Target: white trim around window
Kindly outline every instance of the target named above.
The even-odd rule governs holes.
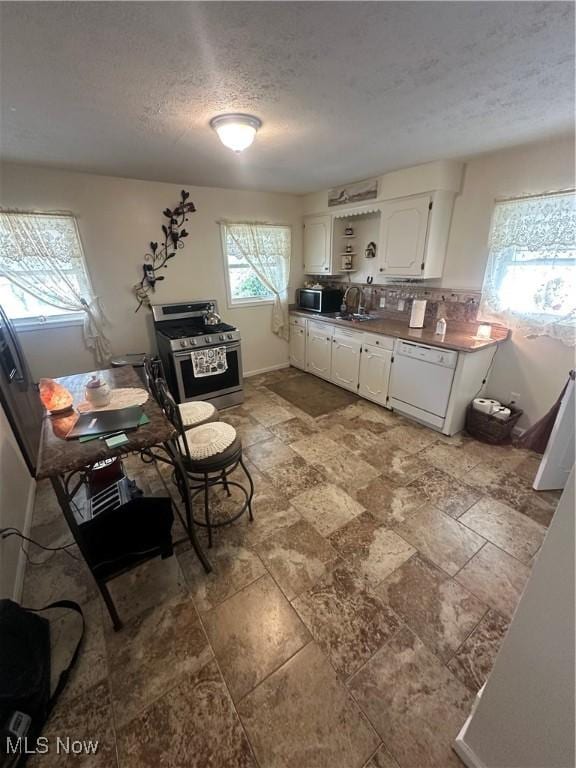
[[[72,312],[64,314],[45,317],[14,318],[11,321],[18,332],[32,332],[50,330],[54,330],[58,328],[76,326],[82,326],[84,322],[84,313],[80,312]]]
[[[274,304],[274,297],[261,297],[263,298],[252,297],[244,299],[233,299],[231,293],[228,257],[226,241],[225,227],[223,222],[218,222],[220,231],[221,248],[222,256],[222,260],[226,290],[226,296],[227,308],[231,310],[235,309],[244,308],[259,307]],[[286,225],[273,225],[276,226],[288,226]]]

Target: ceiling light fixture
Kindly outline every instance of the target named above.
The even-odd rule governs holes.
[[[236,113],[219,115],[211,119],[210,126],[215,130],[223,144],[227,147],[238,153],[244,150],[250,146],[254,140],[257,130],[261,127],[262,123],[260,119],[251,115]]]

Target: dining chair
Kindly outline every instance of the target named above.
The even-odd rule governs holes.
[[[203,494],[203,520],[193,517],[194,523],[207,529],[208,537],[208,546],[212,547],[212,530],[232,523],[248,512],[249,520],[253,521],[252,502],[254,491],[253,480],[243,461],[241,440],[233,426],[223,422],[215,421],[186,429],[183,422],[180,409],[170,393],[164,379],[157,379],[160,405],[178,433],[176,442],[182,464],[187,476],[192,500]],[[210,507],[210,490],[218,486],[222,486],[230,498],[230,487],[236,487],[241,491],[242,497],[239,509],[226,519],[214,521]],[[240,467],[248,481],[248,487],[230,477]]]
[[[177,404],[180,414],[183,427],[186,430],[208,423],[215,421],[219,421],[219,413],[216,407],[211,403],[207,401],[191,401],[183,403]],[[151,355],[147,355],[144,359],[144,372],[147,386],[154,399],[161,405],[158,389],[158,379],[164,379],[162,364],[160,359]]]

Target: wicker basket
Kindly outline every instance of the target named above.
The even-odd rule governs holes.
[[[480,441],[492,444],[501,444],[510,441],[513,428],[523,414],[522,410],[512,405],[505,406],[511,410],[511,416],[506,420],[499,419],[494,416],[475,410],[471,402],[467,409],[466,422],[466,431],[472,436]]]

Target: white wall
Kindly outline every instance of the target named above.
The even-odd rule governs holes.
[[[575,658],[574,651],[574,608],[575,604],[574,563],[574,470],[564,492],[505,639],[475,711],[460,735],[458,751],[471,768],[572,768],[575,764],[574,735],[575,712],[574,699]]]
[[[255,371],[287,362],[286,344],[270,333],[270,307],[226,310],[223,268],[217,218],[246,218],[291,223],[293,227],[293,266],[290,283],[293,289],[301,282],[301,211],[312,212],[326,206],[326,191],[299,198],[295,196],[156,183],[63,172],[26,166],[6,165],[2,175],[1,205],[24,208],[67,209],[76,212],[95,288],[102,298],[113,325],[111,335],[116,353],[148,350],[152,341],[148,318],[144,310],[135,315],[131,286],[139,278],[141,261],[149,241],[158,238],[162,209],[177,202],[181,186],[189,190],[198,210],[190,219],[191,236],[166,273],[167,279],[155,294],[158,301],[174,301],[198,297],[218,298],[227,320],[239,325],[244,339],[244,370]],[[487,242],[494,199],[574,186],[574,146],[569,138],[509,149],[470,160],[466,165],[462,192],[455,203],[442,286],[479,290],[482,285],[487,256]],[[517,334],[499,351],[488,385],[491,394],[506,401],[514,391],[526,413],[519,425],[526,426],[541,417],[555,401],[574,362],[573,350],[554,340],[544,338],[528,340]],[[35,375],[56,375],[93,368],[92,358],[82,346],[79,328],[23,334],[22,342]],[[381,186],[387,196],[418,191],[432,173],[435,179],[442,164],[429,164],[381,176]],[[442,183],[450,186],[455,180],[449,175]]]
[[[31,519],[34,497],[35,482],[30,474],[3,409],[0,404],[0,528],[15,527],[26,535],[29,530]],[[21,540],[15,536],[0,540],[0,598],[19,599],[24,571],[24,556],[21,550]]]
[[[473,158],[466,163],[461,194],[456,199],[451,225],[445,267],[441,285],[448,288],[481,290],[488,254],[488,240],[491,216],[495,198],[517,196],[574,187],[574,143],[570,137],[505,150]],[[519,424],[525,426],[538,420],[555,401],[574,363],[574,350],[548,338],[528,339],[514,333],[512,338],[498,353],[488,384],[489,394],[508,401],[512,392],[520,393],[519,404],[526,412]],[[380,177],[389,180],[385,193],[414,194],[421,191],[420,176],[423,182],[435,164],[430,164]],[[305,196],[304,211],[309,214],[326,208],[327,192]]]
[[[442,284],[451,287],[481,288],[487,259],[487,247],[491,215],[495,198],[529,194],[574,187],[574,144],[571,139],[565,139],[506,150],[477,158],[467,162],[462,193],[456,200],[450,236],[445,270]],[[508,400],[512,392],[520,393],[519,403],[526,413],[519,424],[525,426],[538,420],[554,403],[566,380],[569,371],[574,365],[574,350],[555,340],[547,338],[527,339],[515,332],[511,340],[499,351],[488,385],[489,393],[499,399]]]
[[[290,285],[292,289],[301,283],[301,198],[291,195],[197,187],[184,183],[178,185],[72,173],[30,166],[6,164],[2,167],[0,205],[11,208],[72,211],[77,217],[85,253],[95,290],[102,300],[111,323],[109,333],[114,353],[149,351],[152,343],[150,316],[145,308],[134,314],[136,305],[131,289],[141,276],[141,265],[150,240],[161,240],[162,211],[179,203],[181,188],[187,189],[197,209],[188,222],[189,238],[165,272],[166,280],[157,287],[154,302],[189,300],[195,298],[217,298],[225,320],[239,327],[242,333],[244,369],[248,372],[278,366],[288,361],[287,343],[271,333],[271,305],[230,309],[226,305],[224,267],[217,221],[224,218],[258,220],[292,225],[293,252]],[[54,376],[94,369],[93,359],[83,346],[79,327],[21,333],[23,346],[34,376]]]

